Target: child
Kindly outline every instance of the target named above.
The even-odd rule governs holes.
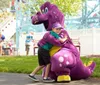
[[[35,81],[39,81],[39,80],[35,78],[35,74],[45,66],[46,66],[46,70],[44,75],[43,82],[53,82],[56,80],[50,79],[49,80],[48,76],[50,68],[50,56],[49,51],[52,47],[54,45],[59,44],[60,47],[61,45],[61,43],[65,41],[67,38],[68,37],[63,38],[63,39],[58,36],[60,35],[58,35],[61,31],[62,27],[59,23],[55,23],[54,25],[53,23],[52,31],[46,33],[43,37],[38,43],[39,48],[38,51],[38,56],[39,66],[37,67],[36,68],[31,74],[28,75]],[[53,43],[49,42],[51,41],[56,41]]]

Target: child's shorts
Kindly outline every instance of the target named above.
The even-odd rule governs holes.
[[[46,65],[50,63],[50,57],[49,50],[46,50],[41,47],[39,47],[38,52],[38,57],[39,65],[41,66],[42,65]]]

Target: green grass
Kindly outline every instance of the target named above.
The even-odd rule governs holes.
[[[10,57],[7,56],[5,57],[0,57],[0,72],[4,72],[17,73],[24,73],[28,74],[32,72],[34,68],[38,65],[37,58],[37,56],[18,56],[14,57],[8,56]],[[92,60],[96,62],[96,67],[93,73],[92,77],[99,77],[100,79],[100,58],[92,58],[94,57],[90,58],[82,57],[81,58],[84,63],[87,63]],[[38,74],[39,74],[42,72],[40,71]]]
[[[0,57],[0,72],[6,72],[19,73],[31,73],[34,68],[38,65],[37,58],[37,56],[19,56],[13,57],[9,57],[5,56],[7,57]],[[39,71],[39,73],[40,73],[40,72]]]

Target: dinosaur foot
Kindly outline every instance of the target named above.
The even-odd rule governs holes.
[[[66,82],[64,81],[69,82],[71,81],[71,79],[69,75],[68,75],[62,75],[57,77],[57,82]]]

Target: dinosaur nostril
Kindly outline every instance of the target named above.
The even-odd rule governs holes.
[[[41,12],[37,12],[37,15],[41,15]]]

